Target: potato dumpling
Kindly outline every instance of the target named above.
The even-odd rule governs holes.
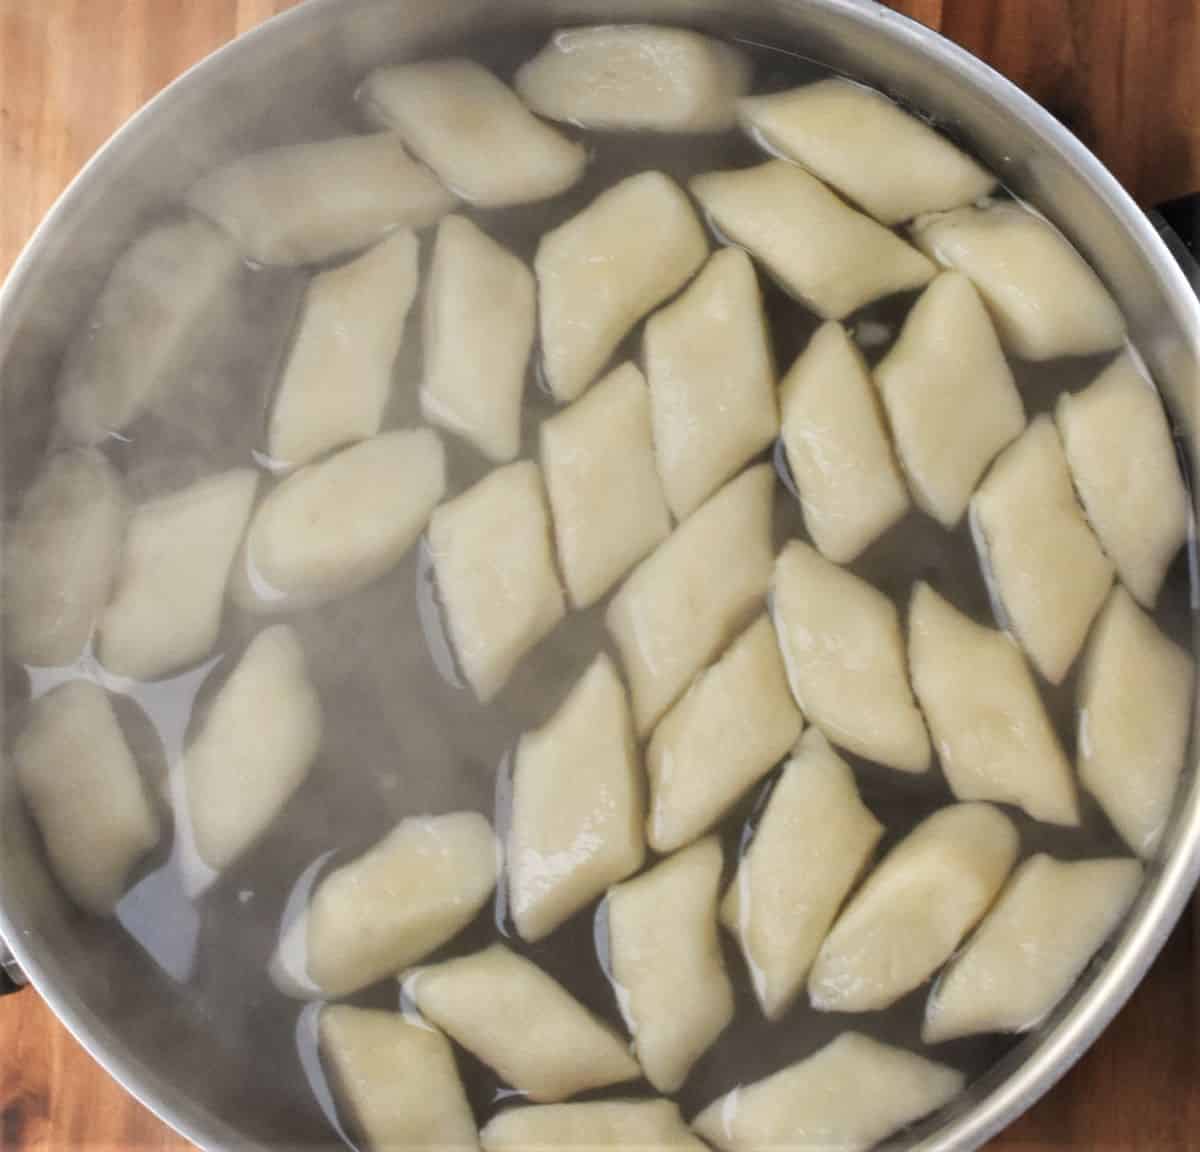
[[[741,51],[689,29],[629,24],[564,29],[556,32],[542,51],[518,70],[514,85],[525,102],[540,115],[592,129],[686,133],[720,132],[733,127],[736,102],[749,88],[752,66]]]
[[[475,1150],[478,1146],[473,1115],[460,1079],[451,1046],[442,1034],[393,1012],[367,1010],[346,1005],[330,1005],[321,1009],[318,1026],[320,1053],[341,1111],[355,1135],[364,1138],[372,1152],[402,1152],[414,1148]]]
[[[621,1009],[633,1038],[634,1049],[649,1081],[661,1092],[674,1092],[682,1085],[695,1061],[708,1049],[734,1017],[734,995],[722,958],[717,925],[717,906],[723,859],[720,841],[712,836],[666,859],[646,873],[611,889],[607,899],[609,950],[612,975]]]
[[[957,273],[943,273],[927,288],[907,318],[898,340],[874,371],[900,458],[918,505],[947,528],[953,528],[965,513],[971,496],[989,464],[1025,427],[1024,407],[988,314],[969,279]]]
[[[1079,771],[1081,782],[1095,796],[1122,838],[1139,854],[1148,858],[1155,853],[1165,828],[1185,759],[1193,703],[1194,667],[1192,657],[1164,635],[1121,585],[1116,586],[1099,620],[1084,661],[1078,727]]]
[[[309,284],[299,324],[273,405],[268,428],[268,453],[277,463],[290,466],[306,464],[334,448],[376,435],[390,395],[393,366],[403,341],[406,319],[417,291],[418,243],[411,231],[400,230],[351,263],[318,275]]]
[[[539,730],[523,735],[518,746],[514,770],[508,854],[510,908],[519,933],[529,942],[541,939],[619,880],[640,869],[644,856],[642,783],[626,692],[609,658],[602,654],[596,659],[549,722]]]
[[[656,727],[645,755],[651,795],[646,827],[649,844],[659,853],[671,852],[704,833],[785,756],[800,735],[803,720],[791,697],[782,660],[770,619],[764,615],[734,642],[717,663],[701,673]]]
[[[647,320],[644,336],[644,358],[650,393],[658,468],[672,513],[682,520],[773,441],[780,429],[773,358],[757,278],[752,262],[740,248],[717,252],[688,288],[677,299]]]
[[[521,407],[536,325],[535,279],[529,268],[466,217],[457,215],[445,218],[437,230],[423,312],[424,373],[420,403],[427,419],[466,439],[491,461],[508,462],[519,454],[521,431]]]
[[[767,592],[772,566],[772,510],[775,482],[770,465],[759,465],[730,482],[679,527],[662,545],[636,568],[610,602],[605,623],[619,650],[630,686],[638,736],[646,736],[701,668],[727,644]]]
[[[927,1043],[936,1043],[979,1032],[1022,1032],[1039,1024],[1075,983],[1087,964],[1126,913],[1143,879],[1141,867],[1133,860],[1103,859],[1063,862],[1038,853],[1018,869],[990,913],[964,949],[937,981],[927,1005],[921,1038]]]
[[[187,811],[178,815],[189,820],[197,852],[206,865],[217,873],[228,867],[262,835],[306,777],[321,745],[322,708],[307,672],[304,653],[293,630],[278,625],[256,635],[212,701],[198,731],[184,754],[183,774]]]
[[[287,930],[272,970],[284,992],[334,999],[354,993],[421,960],[455,936],[472,921],[490,897],[497,880],[498,846],[488,820],[476,812],[459,812],[436,816],[407,817],[366,853],[330,872],[315,888],[308,906]]]
[[[457,658],[480,703],[486,703],[500,691],[520,659],[557,625],[565,613],[565,600],[558,580],[550,538],[551,530],[540,469],[533,462],[521,461],[495,470],[463,494],[440,506],[433,514],[428,535],[438,586]]]
[[[958,1071],[856,1033],[846,1032],[811,1056],[753,1084],[741,1085],[708,1106],[692,1123],[701,1136],[723,1152],[757,1152],[769,1148],[835,1148],[840,1152],[864,1152],[900,1129],[945,1105],[965,1088],[964,1076]]]
[[[97,916],[112,916],[135,864],[159,842],[160,822],[105,691],[93,682],[75,679],[34,700],[12,748],[16,777],[42,836],[53,872],[72,902]]]
[[[536,1102],[554,1103],[581,1092],[634,1079],[640,1075],[640,1068],[617,1033],[591,1013],[536,964],[498,944],[479,953],[415,971],[404,983],[421,1014],[495,1071],[508,1084]]]
[[[1162,403],[1152,383],[1141,375],[1128,356],[1121,356],[1081,393],[1060,396],[1055,415],[1073,478],[1088,517],[1124,585],[1146,608],[1154,607],[1166,570],[1186,538],[1189,516],[1188,498]]]
[[[876,90],[842,78],[834,78],[781,92],[747,98],[739,103],[739,117],[748,131],[772,151],[796,161],[884,224],[894,225],[924,213],[951,209],[974,202],[995,187],[996,178],[928,125]]]
[[[1109,293],[1087,262],[1049,222],[1018,204],[1002,203],[979,207],[966,207],[916,220],[911,231],[918,246],[944,266],[961,271],[974,282],[991,313],[1005,348],[1020,358],[1037,361],[1060,357],[1096,354],[1118,347],[1125,338],[1125,321]]]
[[[775,623],[793,694],[808,721],[820,728],[831,741],[857,754],[905,772],[925,772],[930,765],[930,741],[909,684],[898,612],[893,603],[881,592],[851,572],[829,562],[809,545],[794,540],[783,549],[776,563],[773,583]]]
[[[604,378],[570,406],[541,423],[540,453],[554,525],[558,555],[571,601],[578,608],[586,608],[604,596],[628,570],[668,536],[672,525],[655,462],[648,388],[640,370],[628,362]]]
[[[1078,504],[1060,439],[1049,416],[1041,416],[1002,454],[972,500],[973,524],[981,535],[986,566],[1017,637],[1042,675],[1053,684],[1059,684],[1069,671],[1112,584],[1113,567],[1101,549]]]
[[[853,773],[817,729],[809,728],[781,774],[721,906],[721,921],[740,943],[759,1003],[769,1020],[781,1018],[803,988],[810,967],[845,898],[865,870],[884,829],[859,797]]]
[[[117,261],[93,309],[92,315],[67,355],[57,387],[58,414],[63,427],[73,440],[92,445],[128,427],[154,400],[168,373],[185,352],[207,314],[220,297],[233,291],[242,266],[237,251],[226,236],[203,220],[186,219],[155,227],[136,240]]]
[[[693,178],[689,186],[718,230],[733,243],[745,247],[787,291],[825,319],[840,319],[878,298],[923,286],[937,271],[928,259],[889,230],[848,206],[823,184],[801,168],[778,159],[752,168],[709,173]]]
[[[806,528],[820,551],[836,563],[848,563],[909,511],[910,499],[895,458],[872,382],[861,355],[841,324],[830,321],[817,330],[784,379],[781,392],[782,439],[791,476],[798,491]]]
[[[1079,813],[1070,766],[1051,725],[1029,669],[1016,644],[1005,634],[978,624],[955,609],[929,586],[921,582],[914,590],[909,611],[909,659],[914,690],[928,722],[944,774],[955,796],[962,800],[987,800],[1016,804],[1036,819],[1063,825],[1078,825]]]
[[[105,667],[114,674],[151,681],[208,657],[218,637],[227,582],[251,509],[259,477],[249,469],[236,469],[201,480],[182,490],[146,503],[134,510],[128,524],[121,567],[112,599],[99,624],[98,655]]]
[[[556,399],[565,403],[578,397],[599,374],[636,323],[679,290],[707,259],[709,248],[707,236],[686,194],[667,175],[649,170],[630,177],[605,190],[586,208],[541,238],[534,264],[538,281],[542,362],[547,384]]]
[[[8,525],[4,553],[4,612],[8,658],[27,665],[56,666],[71,664],[80,657],[109,598],[120,559],[128,512],[119,476],[101,454],[86,450],[72,450],[53,455],[22,497],[18,517]]]
[[[187,195],[189,205],[222,226],[233,237],[249,261],[268,266],[291,266],[319,263],[366,248],[397,227],[423,228],[450,211],[456,201],[427,168],[407,155],[399,137],[389,132],[324,140],[280,147],[242,157],[202,178]]]
[[[588,157],[584,148],[541,121],[524,106],[514,92],[481,65],[463,58],[407,64],[374,72],[364,82],[360,96],[371,114],[401,135],[411,150],[434,170],[446,186],[467,201],[485,207],[500,207],[545,199],[565,191],[581,177]]]
[[[812,1005],[822,1011],[861,1012],[884,1008],[929,979],[987,912],[1016,861],[1020,839],[1011,821],[991,804],[955,804],[931,815],[891,850],[850,901],[819,950],[808,979]]]
[[[609,1148],[622,1150],[679,1149],[683,1152],[705,1152],[705,1146],[691,1132],[683,1121],[675,1102],[664,1099],[637,1099],[633,1100],[608,1100],[569,1104],[515,1107],[500,1112],[481,1130],[480,1139],[484,1152],[544,1152],[548,1149],[590,1149]]]
[[[363,587],[395,566],[415,543],[445,491],[445,463],[443,445],[429,429],[390,431],[345,449],[288,477],[263,500],[251,522],[242,559],[234,581],[234,595],[242,607],[257,612],[277,612],[324,602]]]

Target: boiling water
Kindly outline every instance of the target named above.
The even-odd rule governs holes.
[[[311,1144],[343,1136],[314,1046],[314,1011],[276,991],[266,973],[282,922],[322,874],[367,849],[405,815],[476,808],[506,829],[512,750],[522,732],[545,722],[598,651],[611,647],[602,624],[605,603],[571,616],[525,660],[495,703],[481,709],[454,667],[427,553],[421,545],[384,578],[355,596],[294,616],[325,710],[323,750],[308,780],[258,845],[205,891],[189,890],[183,839],[169,837],[119,907],[121,965],[112,978],[131,1014],[147,989],[198,1021],[224,1065],[197,1061],[196,1075],[221,1077],[229,1098],[257,1097],[261,1139]],[[137,499],[160,493],[209,472],[261,460],[266,413],[306,280],[301,273],[246,269],[236,298],[224,302],[190,360],[172,379],[158,408],[107,447]],[[918,1049],[924,987],[884,1012],[849,1017],[814,1013],[802,999],[782,1020],[768,1025],[757,1007],[742,957],[722,932],[726,963],[737,992],[735,1021],[696,1066],[679,1096],[686,1116],[738,1083],[758,1078],[810,1053],[848,1026]],[[711,138],[587,133],[591,159],[585,179],[561,198],[532,206],[472,213],[489,234],[531,262],[539,238],[623,176],[654,167],[682,181],[704,170],[753,164],[763,156],[745,136],[732,132]],[[188,728],[261,623],[230,607],[215,660],[167,682],[147,686],[112,680],[92,661],[64,670],[8,669],[9,700],[35,695],[83,670],[122,695],[118,709],[138,758],[169,795]],[[913,581],[925,578],[976,619],[994,620],[966,524],[951,534],[914,512],[851,566],[904,607]],[[440,954],[466,954],[501,937],[549,971],[593,1011],[624,1031],[614,993],[605,975],[604,921],[589,908],[537,946],[525,945],[510,928],[502,884],[494,905]],[[915,778],[849,756],[866,802],[887,827],[884,852],[926,815],[953,799],[939,771]],[[1050,829],[1013,810],[1025,855],[1044,848],[1066,858],[1125,851],[1094,802],[1083,796],[1083,823],[1075,830]],[[1102,366],[1104,358],[1013,367],[1029,414],[1050,409],[1061,390],[1082,388]],[[785,372],[820,321],[763,279],[776,361]],[[458,49],[507,77],[543,44],[548,29],[526,27],[465,43]],[[410,318],[385,426],[417,424],[421,357],[418,306]],[[874,304],[848,321],[870,363],[885,354],[916,296],[912,294]],[[756,64],[755,89],[781,89],[822,76],[822,69],[790,54],[748,46]],[[1180,557],[1168,577],[1157,614],[1160,625],[1190,648],[1188,558]],[[986,1036],[942,1045],[935,1054],[977,1078],[1014,1046],[1013,1040]],[[459,1051],[460,1068],[478,1120],[483,1124],[511,1093],[486,1067]],[[721,824],[730,873],[772,783],[771,778]],[[774,454],[781,481],[776,502],[776,545],[807,534],[780,453]],[[1075,748],[1073,676],[1059,688],[1040,686],[1069,757]],[[531,368],[524,413],[523,454],[537,456],[537,427],[555,408]],[[451,494],[484,476],[486,464],[464,443],[446,436]],[[387,981],[354,998],[356,1004],[399,1008],[399,984]],[[314,121],[359,129],[349,105],[314,111]],[[650,1093],[637,1084],[592,1094],[603,1098]],[[617,360],[639,356],[637,333],[619,351]],[[175,1041],[169,1020],[158,1027],[163,1045]]]

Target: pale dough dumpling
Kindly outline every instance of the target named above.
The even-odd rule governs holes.
[[[443,220],[437,231],[423,312],[424,374],[421,393],[421,406],[426,418],[467,440],[489,459],[500,463],[515,459],[520,449],[522,400],[536,326],[536,290],[532,270],[464,216],[454,215]]]
[[[709,173],[694,178],[689,185],[714,224],[731,242],[747,248],[789,292],[825,319],[840,319],[878,298],[923,286],[937,271],[928,259],[889,230],[845,204],[822,183],[794,164],[778,159],[753,168]]]
[[[536,964],[498,944],[479,953],[415,971],[404,983],[421,1014],[495,1071],[507,1083],[536,1102],[556,1103],[580,1092],[638,1078],[641,1069],[618,1034],[591,1013]]]
[[[12,749],[16,777],[43,838],[52,871],[73,902],[95,915],[111,916],[136,863],[158,843],[160,821],[104,689],[87,680],[70,681],[32,702]]]
[[[793,692],[802,711],[831,741],[861,756],[907,772],[925,772],[930,765],[930,741],[909,684],[898,610],[884,594],[851,572],[831,563],[808,545],[795,540],[787,545],[776,562],[773,587],[775,624]]]
[[[649,395],[645,380],[636,366],[629,362],[616,369],[566,409],[541,423],[540,453],[554,525],[558,554],[571,602],[580,609],[595,603],[633,566],[670,534],[671,521],[655,462]]]
[[[550,539],[551,529],[540,470],[534,462],[522,461],[497,469],[466,492],[434,511],[428,536],[439,590],[458,661],[480,702],[487,702],[503,687],[519,660],[555,627],[565,614],[565,599],[558,578]]]
[[[800,499],[806,528],[820,551],[836,563],[848,563],[908,512],[911,502],[892,449],[872,382],[861,355],[840,323],[829,322],[818,329],[781,384],[782,439],[789,468]]]
[[[119,564],[128,512],[119,476],[101,454],[73,449],[52,457],[22,497],[19,514],[7,527],[4,556],[4,610],[8,659],[29,665],[58,666],[73,663],[81,655],[107,602]]]
[[[272,612],[323,602],[363,587],[395,566],[419,537],[446,488],[444,449],[436,435],[428,429],[391,431],[345,449],[288,477],[263,500],[250,523],[243,556],[233,587],[240,606],[253,611]]]
[[[218,636],[227,581],[251,510],[258,479],[254,471],[237,469],[201,480],[184,489],[136,508],[129,520],[122,563],[113,598],[99,624],[98,656],[110,673],[150,681],[208,656]]]
[[[334,448],[377,434],[391,390],[392,369],[403,341],[406,319],[417,291],[418,245],[412,231],[400,230],[351,263],[317,275],[308,287],[300,320],[273,405],[268,430],[268,453],[278,465],[304,465]]]
[[[707,1050],[734,1017],[734,993],[724,966],[717,929],[717,906],[723,859],[720,841],[712,836],[661,862],[647,873],[610,890],[607,901],[609,946],[612,979],[639,1060],[649,1081],[661,1092],[674,1092],[682,1085],[695,1061]]]
[[[1010,819],[988,804],[956,804],[932,814],[891,851],[852,898],[821,947],[808,978],[812,1005],[822,1011],[861,1012],[884,1008],[932,977],[989,909],[1016,861],[1020,839]]]
[[[965,948],[938,980],[927,1003],[922,1038],[927,1043],[936,1043],[980,1032],[1018,1032],[1037,1026],[1064,996],[1128,910],[1141,884],[1142,870],[1137,862],[1120,858],[1062,862],[1040,853],[1024,863],[1017,871],[992,910]]]
[[[230,865],[262,835],[306,777],[321,745],[322,709],[308,674],[303,650],[293,630],[278,625],[256,635],[211,704],[199,730],[185,752],[183,768],[187,810],[178,816],[189,821],[198,855],[208,867],[219,873]]]
[[[514,85],[525,102],[542,116],[592,129],[697,133],[725,131],[734,125],[736,101],[749,89],[752,67],[739,50],[691,30],[645,25],[610,25],[557,31],[543,50],[518,70]]]
[[[1129,356],[1122,356],[1081,393],[1061,395],[1055,415],[1074,481],[1090,521],[1125,586],[1145,607],[1153,608],[1167,569],[1186,538],[1189,515],[1188,499],[1163,405],[1152,383],[1140,374]]]
[[[773,358],[757,278],[752,262],[741,248],[718,251],[681,296],[649,319],[644,332],[644,361],[650,390],[658,467],[671,510],[679,520],[685,518],[722,484],[767,447],[779,432],[779,418]]]
[[[744,99],[739,104],[739,115],[745,128],[769,149],[802,165],[886,225],[894,225],[923,213],[953,209],[977,200],[993,188],[997,179],[935,130],[874,89],[839,77],[772,94]]]
[[[698,1133],[723,1152],[757,1152],[771,1148],[835,1149],[839,1152],[864,1152],[898,1130],[943,1107],[966,1086],[962,1073],[857,1033],[846,1032],[813,1055],[755,1083],[740,1086],[712,1103],[692,1122]]]
[[[1093,619],[1104,602],[1113,581],[1113,566],[1101,549],[1078,504],[1060,439],[1050,418],[1042,415],[1002,454],[972,500],[973,525],[981,533],[985,563],[1013,629],[1038,671],[1053,684],[1062,682],[1084,643]]]
[[[638,735],[645,736],[702,667],[722,649],[766,593],[772,569],[772,509],[775,481],[770,465],[759,465],[729,483],[679,527],[662,545],[636,568],[608,605],[606,624],[619,649],[630,686]]]
[[[791,697],[782,660],[770,619],[764,615],[735,641],[717,663],[701,673],[656,727],[645,756],[651,791],[646,837],[658,853],[669,853],[704,833],[787,754],[800,735],[803,720]]]
[[[242,266],[236,249],[223,234],[203,220],[187,219],[156,227],[137,239],[115,264],[82,333],[69,350],[57,388],[58,411],[63,427],[73,439],[89,445],[123,430],[155,399],[161,385],[218,298],[234,290]]]
[[[965,513],[971,496],[989,464],[1025,427],[1025,409],[985,307],[968,279],[957,273],[943,273],[927,288],[907,318],[898,340],[874,371],[900,459],[919,506],[947,528],[953,528]]]
[[[423,228],[452,209],[455,199],[427,169],[407,155],[398,136],[387,132],[289,145],[242,157],[202,178],[187,195],[189,205],[221,225],[235,240],[247,258],[259,264],[290,266],[321,262],[365,248],[396,227]]]
[[[598,657],[548,723],[540,730],[525,734],[518,745],[514,773],[508,853],[510,909],[520,935],[528,941],[540,940],[612,885],[639,870],[645,856],[640,769],[625,690],[608,656]]]
[[[454,937],[474,919],[493,891],[497,877],[498,845],[487,818],[472,811],[435,816],[409,817],[363,855],[334,870],[317,885],[308,906],[290,927],[282,941],[273,973],[284,991],[318,995],[325,999],[341,998],[405,969]]]
[[[1152,857],[1161,839],[1184,764],[1193,704],[1194,665],[1191,656],[1166,636],[1119,584],[1101,615],[1084,661],[1079,716],[1079,771],[1082,784],[1094,794],[1121,836],[1141,856]]]
[[[536,118],[521,102],[514,92],[481,65],[463,58],[408,64],[371,73],[359,94],[371,113],[402,136],[408,146],[437,173],[445,185],[465,200],[486,207],[499,207],[545,199],[562,193],[581,177],[588,158],[583,147]]]
[[[634,175],[601,193],[587,208],[541,238],[536,257],[543,366],[547,382],[555,398],[564,403],[578,397],[599,374],[636,322],[677,292],[705,261],[709,250],[707,236],[685,193],[668,176],[652,171]]]
[[[853,773],[816,729],[809,728],[780,776],[721,906],[721,921],[740,943],[759,1003],[769,1020],[781,1018],[803,988],[809,969],[845,898],[866,869],[884,828],[859,798]]]
[[[1016,204],[1004,203],[982,207],[966,207],[916,220],[912,229],[917,245],[944,266],[960,270],[974,282],[992,314],[1005,347],[1016,356],[1033,361],[1100,353],[1120,346],[1126,334],[1123,316],[1095,272],[1069,242],[1046,220]]]
[[[461,1082],[449,1041],[440,1033],[394,1012],[367,1010],[346,1005],[333,1005],[322,1008],[319,1020],[320,1053],[342,1113],[355,1135],[364,1138],[372,1152],[405,1152],[414,1148],[472,1150],[478,1147],[474,1119]]]
[[[675,1102],[664,1099],[639,1099],[635,1100],[608,1100],[569,1104],[517,1107],[504,1110],[491,1120],[479,1134],[484,1152],[545,1152],[549,1149],[575,1149],[581,1152],[602,1148],[623,1150],[679,1149],[683,1152],[705,1152],[705,1146],[691,1132],[683,1121]]]

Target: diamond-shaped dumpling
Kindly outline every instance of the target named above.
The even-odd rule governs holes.
[[[682,1119],[675,1102],[664,1099],[636,1099],[632,1100],[607,1100],[565,1104],[515,1107],[500,1112],[481,1130],[480,1139],[484,1152],[530,1152],[534,1149],[644,1149],[677,1149],[681,1152],[706,1152],[703,1143],[693,1135]]]

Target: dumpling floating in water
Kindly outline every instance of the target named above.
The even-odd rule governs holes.
[[[500,1112],[480,1131],[480,1141],[485,1152],[533,1152],[538,1149],[678,1149],[682,1152],[705,1152],[705,1145],[694,1136],[683,1120],[675,1103],[665,1099],[633,1099],[507,1108]]]

